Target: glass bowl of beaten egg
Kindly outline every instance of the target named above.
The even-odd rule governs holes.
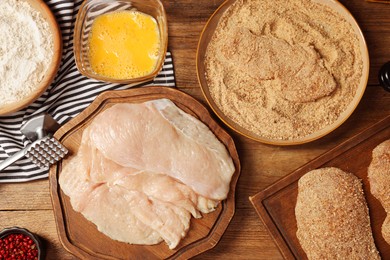
[[[163,65],[167,48],[168,34],[166,15],[163,5],[159,0],[85,0],[81,6],[76,21],[74,35],[74,53],[77,67],[80,73],[90,78],[108,82],[126,84],[148,81],[155,77],[161,69]]]

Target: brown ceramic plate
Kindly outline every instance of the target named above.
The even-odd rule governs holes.
[[[44,19],[48,22],[53,39],[54,46],[53,47],[53,55],[50,64],[46,73],[44,77],[40,83],[31,94],[22,100],[0,107],[0,115],[8,114],[19,110],[31,104],[46,90],[53,80],[56,74],[60,64],[62,53],[62,47],[61,32],[55,18],[53,14],[47,5],[41,0],[26,0],[30,5],[41,14]]]
[[[234,214],[235,208],[235,188],[240,172],[240,163],[233,139],[214,121],[205,107],[188,95],[178,90],[164,87],[149,87],[120,91],[111,91],[100,94],[89,107],[58,130],[54,136],[68,148],[71,154],[77,152],[80,143],[82,132],[95,116],[106,109],[117,103],[137,103],[160,98],[168,98],[184,111],[196,117],[208,126],[211,130],[227,148],[234,162],[236,170],[232,178],[228,198],[222,202],[214,212],[205,215],[200,219],[192,218],[189,232],[176,249],[170,250],[164,242],[154,246],[133,245],[113,240],[98,231],[95,225],[87,220],[79,213],[74,211],[67,196],[61,190],[58,184],[58,179],[61,174],[61,168],[69,161],[65,159],[50,168],[50,189],[57,228],[61,242],[66,249],[76,256],[85,259],[156,259],[177,258],[186,259],[214,247],[222,236]]]
[[[205,68],[204,63],[207,47],[212,37],[220,19],[224,13],[236,0],[227,0],[217,9],[208,21],[203,30],[198,44],[196,62],[198,79],[203,93],[207,101],[212,109],[221,120],[228,126],[240,134],[259,142],[276,145],[293,145],[305,143],[313,141],[329,133],[338,127],[350,116],[357,106],[365,90],[367,84],[369,72],[369,60],[367,46],[363,35],[356,21],[347,9],[337,1],[333,0],[312,0],[314,1],[328,6],[341,15],[351,24],[359,41],[361,51],[363,59],[363,63],[362,76],[355,97],[347,108],[334,123],[318,131],[304,137],[298,139],[284,140],[272,139],[257,135],[242,127],[233,121],[224,114],[213,100],[210,94],[208,84],[205,75]]]
[[[381,227],[386,215],[385,211],[378,200],[371,194],[367,177],[367,169],[372,159],[372,150],[380,143],[390,138],[390,115],[388,117],[336,147],[303,166],[261,192],[250,198],[251,202],[279,248],[280,251],[286,259],[307,259],[306,255],[301,247],[296,235],[297,227],[295,215],[295,208],[298,191],[298,180],[306,173],[314,169],[326,167],[337,167],[343,170],[354,174],[363,181],[363,188],[369,209],[371,222],[375,243],[381,255],[384,259],[390,255],[390,246],[386,243],[381,234]]]

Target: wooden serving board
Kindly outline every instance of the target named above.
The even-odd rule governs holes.
[[[71,155],[77,152],[80,143],[83,130],[87,127],[95,116],[106,109],[117,103],[138,103],[161,98],[167,98],[174,102],[181,109],[197,118],[207,125],[220,141],[224,143],[233,159],[236,170],[231,181],[229,194],[227,199],[221,202],[214,213],[205,214],[199,219],[191,218],[190,230],[175,250],[170,250],[164,242],[154,246],[133,245],[113,240],[98,231],[95,225],[87,220],[79,213],[74,211],[69,201],[69,197],[64,194],[59,186],[58,181],[62,168],[69,160],[64,160],[51,167],[49,177],[51,194],[57,229],[61,242],[66,249],[74,255],[83,259],[158,259],[173,258],[186,259],[201,253],[215,246],[222,236],[234,214],[235,208],[235,188],[240,172],[240,163],[233,139],[214,121],[206,108],[193,98],[180,91],[165,87],[149,87],[120,91],[111,91],[100,94],[89,107],[62,127],[55,133],[55,137],[69,149]]]
[[[369,184],[367,177],[367,170],[372,158],[372,150],[380,143],[390,138],[390,115],[388,117],[331,150],[327,152],[283,178],[274,184],[250,198],[251,202],[279,248],[285,259],[308,259],[296,236],[297,227],[295,215],[295,208],[298,191],[298,180],[306,173],[314,169],[325,167],[337,167],[345,171],[353,173],[363,181],[363,188],[369,209],[371,222],[375,243],[383,259],[389,258],[390,254],[390,246],[384,240],[381,234],[381,227],[386,215],[385,211],[377,199],[370,193]]]

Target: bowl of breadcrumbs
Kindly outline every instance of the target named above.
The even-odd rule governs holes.
[[[256,141],[277,145],[292,145],[306,143],[317,139],[331,132],[343,123],[353,112],[361,99],[367,85],[369,70],[369,59],[365,39],[357,23],[347,9],[338,2],[331,0],[281,0],[277,1],[267,0],[228,0],[219,7],[208,21],[200,37],[197,53],[197,72],[202,91],[212,109],[223,122],[237,132]]]

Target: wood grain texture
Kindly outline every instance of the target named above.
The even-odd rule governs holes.
[[[303,259],[307,258],[305,253],[302,249],[296,235],[297,229],[297,225],[295,217],[295,207],[297,199],[298,189],[298,180],[309,171],[320,168],[329,167],[336,167],[348,172],[355,174],[363,183],[363,188],[369,209],[371,225],[373,232],[375,243],[382,257],[390,256],[390,247],[383,238],[381,233],[381,229],[386,213],[380,203],[370,192],[367,171],[372,159],[372,150],[379,144],[386,140],[390,139],[390,115],[387,118],[381,121],[317,158],[293,172],[274,184],[250,198],[251,201],[264,223],[268,228],[283,255],[287,259]]]
[[[347,121],[332,133],[311,143],[290,147],[283,147],[261,144],[239,135],[224,127],[232,135],[237,147],[242,167],[240,178],[236,187],[236,213],[219,243],[212,249],[194,258],[197,259],[283,259],[272,238],[258,216],[248,198],[262,190],[306,163],[357,134],[390,114],[390,94],[382,89],[378,84],[377,74],[381,65],[390,60],[390,5],[375,3],[369,3],[364,0],[340,0],[345,5],[356,19],[362,29],[366,39],[370,56],[370,67],[369,84],[358,107]],[[207,105],[199,87],[197,79],[195,62],[197,45],[200,34],[207,20],[224,0],[201,0],[197,1],[189,0],[162,0],[167,12],[169,31],[169,44],[168,49],[172,52],[175,70],[176,82],[179,89],[194,97],[203,104]],[[44,227],[48,235],[46,241],[53,249],[46,258],[50,260],[65,259],[77,259],[61,247],[55,226],[53,211],[47,209],[51,204],[48,179],[25,184],[0,184],[0,228],[16,225],[29,228],[35,223]],[[30,204],[32,197],[34,202]],[[215,115],[214,119],[219,121]]]
[[[20,211],[0,211],[0,229],[7,227],[12,227],[14,226],[23,227],[36,234],[41,238],[44,247],[46,252],[46,259],[59,259],[63,260],[74,259],[76,258],[66,252],[60,243],[57,236],[53,213],[52,215],[52,210],[34,210],[28,209],[28,211],[18,210]]]
[[[74,211],[68,196],[63,193],[58,184],[62,169],[68,162],[67,158],[50,168],[50,188],[57,227],[61,242],[67,250],[83,259],[128,259],[134,257],[148,259],[172,258],[185,259],[201,253],[215,246],[218,242],[228,225],[234,214],[235,206],[235,188],[240,172],[240,163],[233,139],[213,120],[205,107],[188,95],[175,89],[163,87],[151,87],[117,91],[109,91],[98,96],[91,105],[80,114],[59,129],[54,136],[68,149],[70,154],[76,154],[79,148],[84,130],[93,120],[95,116],[116,104],[123,103],[139,103],[162,98],[168,98],[184,111],[194,116],[204,123],[226,147],[234,162],[235,170],[230,185],[230,189],[227,199],[221,202],[213,213],[205,214],[199,219],[191,219],[191,224],[188,233],[174,250],[170,250],[164,242],[153,246],[133,245],[112,240],[97,230],[96,226],[85,218],[78,212]]]

